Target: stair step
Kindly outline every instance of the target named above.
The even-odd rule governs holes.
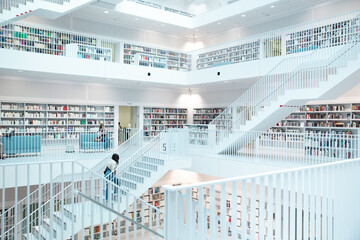
[[[33,234],[36,239],[40,240],[44,240],[53,239],[49,237],[51,236],[50,235],[49,233],[45,228],[40,225],[41,226],[37,226],[33,227]]]
[[[140,176],[139,175],[128,172],[124,172],[122,175],[122,178],[128,179],[132,181],[134,181],[138,183],[144,183],[144,177]]]
[[[142,161],[144,162],[153,164],[158,165],[164,165],[164,160],[156,158],[148,157],[142,157]]]
[[[136,161],[135,166],[143,169],[152,171],[156,171],[158,170],[158,166],[153,164],[142,162],[137,162]]]
[[[44,227],[49,233],[50,231],[50,225],[48,219],[43,219],[42,222],[43,229]],[[56,239],[57,232],[58,231],[54,228],[58,225],[54,226],[53,227],[53,238]]]
[[[145,170],[144,169],[133,166],[132,165],[129,169],[129,172],[137,174],[142,176],[151,177],[151,171]]]
[[[124,179],[118,179],[120,180],[120,184],[122,185],[119,185],[123,188],[126,187],[124,188],[129,188],[135,190],[137,189],[137,184],[131,181],[132,180]]]

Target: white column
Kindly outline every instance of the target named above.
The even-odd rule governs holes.
[[[114,148],[118,147],[118,142],[119,144],[118,137],[118,130],[119,114],[119,105],[114,105],[114,135],[113,133],[114,139]]]
[[[165,190],[165,217],[164,222],[165,228],[164,226],[165,232],[165,239],[171,239],[175,240],[178,239],[178,227],[179,221],[178,200],[177,191],[173,190],[174,187],[170,185],[166,185],[161,187]]]

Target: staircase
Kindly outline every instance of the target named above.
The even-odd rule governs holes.
[[[95,2],[95,0],[3,0],[0,4],[0,22],[12,20],[19,20],[27,16],[31,15],[35,15],[50,19],[55,19],[59,17],[77,9],[85,5]]]
[[[355,41],[336,48],[319,49],[308,55],[285,59],[239,98],[210,123],[216,130],[218,136],[217,141],[217,145],[218,153],[223,154],[235,152],[250,140],[250,141],[257,137],[253,134],[246,134],[247,131],[265,131],[293,112],[299,109],[299,106],[304,105],[307,101],[317,99],[333,99],[339,97],[351,88],[359,83],[357,77],[360,72],[360,45],[357,38]]]
[[[129,157],[121,162],[116,171],[121,184],[118,186],[104,177],[99,166],[106,164],[110,156],[96,166],[95,171],[88,169],[75,161],[73,166],[78,174],[63,175],[55,178],[44,188],[30,195],[22,201],[26,206],[37,205],[41,202],[41,206],[30,210],[26,209],[23,211],[29,211],[28,217],[20,218],[22,211],[18,216],[17,224],[12,228],[7,230],[3,236],[8,237],[13,235],[15,240],[20,236],[24,239],[68,239],[78,233],[82,236],[82,230],[86,227],[113,221],[117,215],[110,214],[100,206],[95,206],[89,201],[84,200],[78,193],[79,192],[98,202],[119,212],[126,212],[133,202],[141,203],[142,207],[157,213],[157,221],[159,221],[159,214],[163,214],[160,210],[138,198],[169,170],[190,167],[191,159],[187,158],[186,153],[181,146],[187,133],[183,130],[175,131],[170,131],[164,131],[136,151]],[[109,184],[109,201],[105,201],[105,189]],[[164,143],[177,147],[177,149],[164,149]],[[153,222],[143,224],[151,227],[154,223],[159,228],[159,223]],[[22,208],[16,204],[15,211]],[[139,134],[134,136],[143,136]]]

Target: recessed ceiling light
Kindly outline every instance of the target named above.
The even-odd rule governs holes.
[[[104,13],[107,14],[110,12],[105,10]]]
[[[242,17],[246,17],[246,15],[244,14],[242,15],[240,16]]]
[[[139,20],[139,18],[135,18],[135,20]]]
[[[275,6],[273,5],[271,6],[269,7],[271,8],[275,8]]]
[[[222,23],[220,22],[216,23],[219,25]]]

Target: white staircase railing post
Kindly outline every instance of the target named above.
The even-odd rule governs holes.
[[[179,228],[179,226],[181,219],[179,219],[179,215],[178,192],[175,190],[173,190],[173,186],[170,185],[166,185],[161,187],[165,190],[165,208],[164,223],[165,239],[174,240],[178,239],[179,234],[177,231]]]

